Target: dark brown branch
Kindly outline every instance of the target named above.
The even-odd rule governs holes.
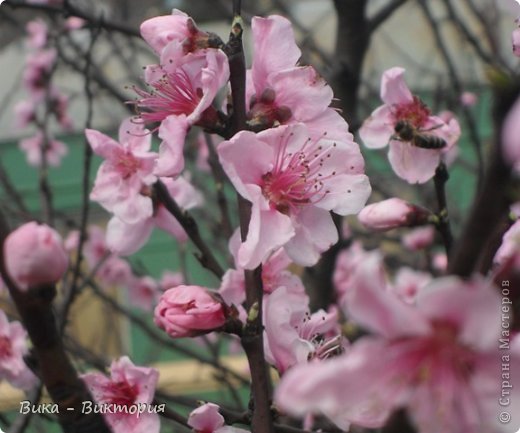
[[[246,306],[249,316],[241,340],[242,344],[247,356],[252,378],[251,388],[253,409],[251,425],[252,433],[274,433],[274,428],[271,410],[270,379],[264,355],[263,340],[262,309],[263,285],[262,287],[261,266],[256,269],[245,271],[246,296]],[[233,133],[246,129],[246,102],[245,98],[246,78],[246,67],[242,41],[243,28],[240,16],[240,1],[235,0],[234,6],[235,16],[226,50],[228,56],[230,69],[230,78],[233,106],[233,112],[231,125]],[[238,199],[241,237],[242,241],[246,240],[251,214],[251,203],[237,194]]]
[[[208,246],[200,235],[197,224],[188,212],[182,210],[176,202],[170,195],[165,185],[160,180],[153,185],[154,194],[159,201],[178,221],[184,229],[188,236],[199,250],[201,255],[198,258],[201,265],[212,272],[217,278],[221,279],[224,273],[224,271]]]
[[[87,433],[111,433],[103,418],[100,414],[83,414],[81,409],[83,401],[91,401],[92,399],[85,385],[80,379],[65,352],[52,307],[52,302],[56,293],[55,286],[48,286],[33,288],[23,292],[18,289],[8,275],[4,267],[3,245],[9,231],[2,214],[0,216],[0,273],[8,289],[33,345],[33,350],[38,362],[38,370],[42,381],[45,385],[52,400],[60,406],[59,420],[65,433],[75,433],[79,431]]]
[[[447,256],[450,256],[453,240],[449,218],[446,194],[445,185],[449,178],[449,174],[446,166],[442,161],[435,171],[434,182],[438,206],[438,215],[439,221],[436,226],[438,231],[442,237]]]
[[[505,161],[502,154],[502,141],[501,132],[503,122],[510,108],[520,93],[517,88],[504,87],[506,88],[496,88],[494,93],[495,101],[493,116],[495,134],[494,143],[489,160],[489,166],[478,195],[474,203],[467,222],[460,239],[456,244],[448,270],[451,273],[465,277],[469,277],[475,271],[481,254],[488,254],[485,250],[502,219],[509,213],[509,208],[512,201],[511,191],[513,184],[511,175],[512,169]],[[485,273],[489,270],[481,267],[480,271]]]

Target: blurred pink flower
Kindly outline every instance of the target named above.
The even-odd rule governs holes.
[[[161,294],[159,283],[150,276],[144,276],[142,277],[134,277],[130,279],[127,286],[128,288],[129,300],[132,305],[146,311],[151,311],[156,305]]]
[[[500,248],[497,251],[494,258],[494,263],[498,265],[502,265],[507,261],[511,259],[516,267],[520,268],[520,220],[517,220],[509,229],[504,235],[502,241]]]
[[[108,211],[113,213],[116,217],[129,224],[135,224],[152,216],[153,212],[152,199],[146,191],[148,186],[157,181],[153,171],[157,153],[150,152],[151,142],[151,135],[140,125],[136,125],[128,119],[123,121],[119,129],[119,142],[95,130],[87,129],[85,134],[94,153],[105,159],[99,168],[93,189],[90,195],[91,200],[96,201]]]
[[[340,306],[344,297],[352,288],[352,283],[354,274],[358,266],[374,254],[378,256],[381,263],[381,270],[383,265],[381,253],[378,251],[367,252],[359,241],[354,241],[351,246],[343,250],[338,254],[333,275],[333,282],[338,298]]]
[[[448,258],[446,254],[444,253],[435,253],[433,257],[432,264],[433,268],[442,273],[445,273],[448,267]]]
[[[178,286],[184,284],[184,277],[180,272],[176,272],[164,271],[159,282],[160,290],[165,291],[170,288]]]
[[[305,293],[291,293],[284,287],[280,287],[267,298],[264,308],[264,348],[266,360],[278,370],[280,374],[284,374],[289,368],[297,364],[307,362],[313,359],[325,359],[332,355],[341,352],[343,342],[340,336],[340,331],[338,323],[338,312],[334,307],[328,313],[322,310],[317,311],[311,315],[309,311],[309,300]]]
[[[517,29],[514,29],[511,36],[512,44],[512,50],[514,55],[518,57],[520,57],[520,28],[515,28]]]
[[[28,57],[23,74],[22,79],[23,86],[28,90],[33,97],[41,97],[48,84],[50,73],[52,70],[56,61],[57,53],[55,49],[46,49],[44,50],[40,50],[35,53],[33,53]]]
[[[9,234],[5,240],[3,247],[5,266],[7,272],[19,289],[24,290],[41,285],[56,284],[62,277],[68,267],[68,258],[60,235],[53,229],[47,225],[30,222],[21,226]]]
[[[517,175],[520,175],[520,98],[518,98],[510,110],[504,121],[502,128],[502,146],[504,157],[509,165],[512,166]]]
[[[127,261],[110,252],[106,244],[104,230],[98,226],[91,225],[88,228],[86,241],[83,248],[83,254],[91,271],[97,267],[95,277],[107,284],[112,285],[126,285],[130,280],[132,276],[132,271]],[[79,233],[77,230],[69,233],[65,243],[66,249],[70,252],[75,252],[78,246],[79,240]]]
[[[391,198],[386,200],[368,205],[361,210],[358,215],[359,221],[367,228],[373,230],[383,231],[401,227],[407,227],[426,224],[431,213],[427,210],[398,198]]]
[[[402,244],[408,249],[412,251],[416,251],[424,249],[428,247],[433,244],[435,233],[435,228],[431,225],[428,226],[416,228],[410,231],[402,237]]]
[[[394,279],[393,285],[391,286],[391,290],[400,298],[405,302],[414,304],[420,292],[432,279],[431,274],[424,272],[420,272],[407,267],[402,267],[397,272]]]
[[[27,40],[28,44],[31,48],[38,49],[42,48],[46,45],[47,41],[48,33],[48,26],[43,20],[39,19],[29,21],[26,25],[26,30],[28,34],[28,38]]]
[[[375,262],[368,261],[357,271],[355,289],[349,298],[348,316],[375,334],[358,339],[345,354],[330,361],[294,367],[283,377],[275,395],[277,405],[291,414],[302,416],[308,412],[324,414],[342,429],[347,429],[350,423],[371,428],[382,427],[395,410],[405,407],[420,433],[443,432],[447,433],[495,431],[501,430],[497,417],[500,410],[498,399],[500,395],[500,363],[503,355],[499,350],[501,320],[500,297],[489,282],[479,278],[468,282],[454,277],[437,279],[420,291],[415,306],[403,302],[391,292],[385,291],[373,273]],[[520,352],[511,347],[508,358],[511,371],[520,368]],[[511,400],[512,412],[517,413],[519,383],[512,377]]]
[[[248,73],[246,98],[249,110],[248,117],[250,125],[259,129],[263,129],[282,124],[305,123],[312,138],[317,140],[325,130],[330,139],[353,141],[352,137],[348,130],[348,124],[330,105],[333,98],[332,89],[316,71],[312,66],[298,67],[297,62],[301,55],[301,50],[297,47],[290,21],[281,16],[273,15],[266,18],[256,17],[252,18],[252,32],[254,52],[252,68]]]
[[[107,228],[107,246],[111,251],[120,255],[129,255],[134,253],[138,250],[146,243],[155,227],[159,228],[168,233],[180,242],[184,242],[188,239],[186,233],[180,224],[170,212],[160,203],[156,203],[153,209],[153,214],[132,224],[127,222],[115,215],[109,222]],[[203,196],[183,177],[178,177],[177,179],[163,178],[162,181],[171,195],[182,209],[187,210],[200,205],[203,203]]]
[[[9,382],[12,386],[27,390],[37,383],[37,379],[24,362],[24,356],[28,354],[27,339],[27,334],[20,322],[9,322],[4,312],[0,309],[0,380],[4,379]]]
[[[206,403],[195,409],[189,414],[188,423],[195,433],[247,433],[247,431],[245,430],[228,426],[225,426],[225,421],[223,417],[219,412],[219,406],[212,403]]]
[[[474,106],[478,103],[478,98],[476,94],[472,92],[464,91],[460,96],[460,102],[463,106],[470,107]]]
[[[157,326],[161,328],[173,338],[193,337],[199,335],[205,334],[223,326],[226,320],[223,304],[211,292],[204,288],[199,286],[189,286],[182,285],[169,289],[163,293],[157,306],[154,313],[154,320]]]
[[[355,142],[328,140],[325,135],[316,140],[309,137],[309,132],[303,124],[276,127],[256,134],[249,131],[241,131],[228,141],[221,143],[218,148],[219,157],[225,171],[240,195],[252,203],[252,214],[246,241],[239,247],[235,259],[238,266],[247,269],[255,268],[282,246],[294,262],[304,265],[311,265],[317,262],[321,253],[337,242],[338,236],[337,230],[332,221],[329,210],[341,215],[357,213],[365,203],[371,191],[368,179],[363,173],[363,159]]]
[[[25,152],[27,163],[32,166],[38,167],[42,166],[42,152],[43,154],[47,165],[55,167],[59,166],[63,157],[68,154],[68,148],[66,144],[51,137],[45,138],[43,132],[39,131],[34,136],[23,139],[19,143],[19,148]]]
[[[384,104],[375,110],[363,124],[359,132],[364,144],[369,148],[377,149],[389,145],[389,161],[395,173],[409,183],[424,183],[433,177],[441,159],[441,155],[453,146],[460,136],[460,127],[455,119],[447,124],[438,117],[431,115],[429,110],[420,99],[412,94],[404,82],[403,76],[405,72],[403,68],[395,67],[384,72],[381,84],[381,98]],[[395,139],[396,134],[395,127],[399,121],[406,121],[414,128],[445,140],[446,146],[442,149],[425,149],[414,145],[410,142]]]
[[[30,99],[20,101],[14,106],[15,126],[18,128],[24,128],[28,126],[32,122],[36,119],[36,101]]]
[[[88,23],[83,19],[78,17],[73,16],[68,18],[67,18],[65,22],[65,28],[71,31],[80,29]]]
[[[152,404],[159,375],[157,369],[135,366],[126,355],[111,363],[110,379],[101,373],[85,373],[82,377],[97,404],[106,404],[113,408],[115,404],[126,409],[112,410],[113,413],[105,413],[104,417],[114,433],[160,433],[160,422],[159,415],[147,409],[139,413],[129,413],[132,407],[146,406]]]

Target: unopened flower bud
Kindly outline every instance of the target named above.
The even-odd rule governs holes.
[[[7,272],[15,284],[22,290],[26,290],[31,287],[54,284],[58,282],[67,269],[68,265],[68,257],[64,248],[61,236],[55,230],[44,224],[40,225],[35,222],[29,222],[12,232],[6,239],[4,245],[4,251],[5,265]]]
[[[415,226],[426,224],[431,213],[426,209],[414,205],[398,198],[392,198],[380,202],[374,203],[365,207],[358,215],[359,220],[367,229],[382,231],[400,227]]]
[[[157,326],[163,329],[173,338],[192,337],[207,333],[223,326],[226,322],[225,305],[215,296],[206,289],[199,286],[189,286],[182,285],[169,289],[162,295],[154,313],[154,320]]]

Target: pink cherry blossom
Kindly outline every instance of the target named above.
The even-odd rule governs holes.
[[[10,324],[4,312],[0,309],[0,380],[4,379],[9,382],[12,386],[23,389],[29,389],[36,384],[37,380],[33,373],[29,370],[24,361],[24,356],[28,354],[27,339],[27,334],[21,323],[14,321]]]
[[[406,234],[402,238],[402,244],[408,249],[412,251],[416,251],[424,249],[428,247],[433,243],[435,234],[435,230],[433,226],[429,225],[430,226],[421,227],[411,230]]]
[[[34,136],[23,139],[19,142],[19,148],[25,152],[27,163],[32,166],[38,167],[42,166],[42,152],[45,159],[47,165],[55,167],[59,166],[63,157],[68,154],[68,148],[66,144],[49,136],[46,138],[42,132],[38,131]]]
[[[517,29],[514,29],[511,36],[512,44],[512,49],[513,53],[516,57],[520,57],[520,28],[515,28]]]
[[[157,303],[161,294],[158,282],[149,276],[144,276],[142,277],[135,277],[130,279],[128,285],[129,300],[132,305],[149,312]]]
[[[29,100],[24,100],[20,101],[15,105],[14,110],[15,122],[15,126],[19,128],[24,128],[28,126],[32,122],[36,119],[36,101],[31,99]]]
[[[289,293],[304,293],[305,290],[301,279],[287,269],[291,261],[283,249],[280,249],[267,259],[262,265],[262,279],[264,295],[268,295],[281,287],[285,287]],[[220,288],[219,293],[228,304],[234,304],[238,306],[244,302],[246,298],[245,289],[245,282],[244,269],[230,269],[224,274]],[[240,243],[235,241],[236,245],[232,247],[232,251],[239,247]],[[234,236],[234,240],[239,241],[238,233]]]
[[[509,229],[504,235],[502,241],[500,248],[497,251],[494,258],[494,263],[498,265],[503,265],[507,260],[513,259],[513,263],[520,269],[520,220],[517,220]]]
[[[191,412],[188,419],[188,425],[193,429],[195,433],[247,433],[247,431],[242,429],[226,426],[224,418],[219,412],[219,406],[212,403],[205,403]]]
[[[295,66],[302,53],[296,44],[290,21],[280,16],[274,15],[266,18],[256,17],[252,18],[252,32],[254,52],[252,68],[248,73],[247,87],[248,119],[252,128],[263,129],[282,124],[305,123],[311,137],[318,138],[325,129],[330,139],[353,139],[349,136],[348,125],[340,115],[330,106],[333,96],[332,89],[311,66],[300,67]]]
[[[26,30],[28,34],[28,38],[27,40],[29,47],[37,49],[42,48],[46,45],[47,41],[48,33],[48,26],[44,21],[40,19],[29,21],[26,25]]]
[[[169,44],[162,53],[160,65],[148,66],[145,72],[145,81],[154,91],[150,92],[135,88],[139,98],[135,103],[139,110],[145,109],[147,111],[141,111],[140,117],[144,123],[161,122],[171,115],[178,116],[184,113],[190,125],[200,122],[210,122],[215,121],[216,112],[211,105],[217,93],[225,84],[229,77],[229,69],[226,55],[221,50],[208,50],[198,53],[191,53],[183,57],[176,46]]]
[[[96,269],[95,277],[109,285],[126,285],[132,279],[132,272],[129,263],[111,252],[106,244],[105,237],[105,231],[98,226],[89,226],[87,233],[87,238],[84,244],[82,252],[90,269],[92,270]],[[79,231],[71,231],[65,242],[65,246],[69,252],[74,252],[77,250],[79,241]]]
[[[218,148],[219,157],[225,171],[240,195],[252,203],[252,214],[246,241],[239,247],[235,259],[238,266],[247,269],[255,268],[277,249],[283,247],[294,262],[304,265],[311,265],[317,262],[321,253],[337,241],[338,234],[329,213],[330,209],[341,215],[356,213],[365,203],[370,193],[368,178],[363,174],[363,161],[357,144],[352,141],[335,141],[327,139],[325,134],[319,139],[315,140],[309,137],[307,128],[302,124],[276,127],[256,134],[248,131],[241,131],[228,141],[221,143]]]
[[[448,258],[446,254],[444,253],[435,253],[433,257],[432,264],[433,268],[442,273],[445,273],[447,269],[448,265]]]
[[[420,225],[427,223],[428,218],[431,214],[428,210],[424,209],[398,198],[391,198],[386,200],[368,205],[359,212],[358,217],[359,221],[367,228],[373,230],[378,230],[383,231],[400,227]]]
[[[379,251],[373,251],[369,252],[365,250],[359,241],[354,241],[351,246],[343,250],[338,254],[333,275],[333,282],[339,301],[340,306],[344,297],[352,288],[353,277],[356,269],[363,262],[373,255],[378,255],[382,266],[382,257]]]
[[[209,34],[197,28],[193,19],[183,12],[174,8],[171,15],[154,17],[145,21],[141,24],[140,31],[143,38],[159,56],[168,44],[173,44],[180,46],[185,54],[208,47],[208,42]]]
[[[151,135],[140,125],[136,125],[128,119],[123,121],[119,129],[119,143],[96,130],[88,129],[85,132],[88,141],[94,153],[105,159],[99,168],[93,189],[90,196],[92,200],[96,201],[107,210],[128,224],[134,224],[152,216],[153,212],[152,200],[148,192],[148,187],[157,180],[152,171],[158,154],[150,152],[151,142]]]
[[[82,377],[97,404],[106,404],[113,408],[117,405],[118,409],[104,414],[106,420],[114,433],[160,433],[160,422],[159,415],[147,409],[148,405],[152,404],[159,375],[158,371],[153,368],[135,366],[128,357],[124,356],[118,360],[112,362],[110,370],[110,378],[100,373],[85,373]],[[138,405],[145,409],[140,413],[129,413],[131,408]]]
[[[65,20],[65,28],[70,31],[77,30],[83,28],[86,24],[87,22],[83,19],[78,17],[72,16]]]
[[[164,271],[159,282],[160,290],[165,291],[170,288],[178,286],[184,284],[184,276],[180,272],[176,272]]]
[[[271,364],[276,367],[280,374],[284,374],[290,368],[297,364],[307,362],[313,359],[325,359],[331,355],[341,352],[343,343],[340,336],[337,310],[333,309],[328,313],[322,310],[317,311],[311,315],[309,311],[309,298],[303,293],[290,293],[285,287],[281,287],[270,295],[265,302],[264,315],[265,330],[264,335],[264,348],[266,360]]]
[[[512,166],[517,175],[520,175],[520,101],[519,97],[509,112],[502,126],[502,146],[504,157],[509,165]]]
[[[126,256],[134,253],[138,250],[146,243],[155,227],[156,227],[168,233],[180,242],[185,242],[188,238],[186,233],[180,224],[161,203],[156,203],[153,209],[152,215],[132,224],[127,222],[115,215],[109,222],[107,228],[107,245],[110,250],[115,253]],[[162,180],[171,196],[179,205],[182,209],[187,210],[200,205],[203,203],[203,197],[183,176],[176,179],[164,178]]]
[[[410,183],[424,183],[433,177],[436,169],[441,160],[441,155],[453,146],[460,136],[460,127],[455,119],[447,124],[438,117],[431,115],[430,111],[419,98],[413,95],[406,85],[403,78],[404,68],[395,67],[386,71],[383,75],[381,85],[381,98],[385,104],[375,110],[363,124],[359,131],[364,144],[369,148],[377,149],[389,145],[389,161],[394,171],[397,175]],[[396,139],[395,125],[400,121],[405,121],[415,128],[445,140],[446,144],[445,149],[424,149],[416,146],[411,143]]]
[[[382,427],[393,411],[405,407],[411,419],[421,433],[443,432],[447,433],[497,431],[501,430],[497,415],[501,410],[497,400],[500,393],[500,371],[501,353],[498,346],[501,324],[500,297],[490,283],[482,279],[474,279],[467,282],[454,277],[447,277],[436,280],[419,292],[415,305],[405,303],[383,288],[378,278],[374,278],[373,267],[378,265],[367,260],[357,272],[355,288],[349,300],[348,309],[349,317],[375,334],[357,339],[346,353],[330,361],[294,367],[282,379],[275,396],[278,406],[292,414],[301,416],[308,412],[324,414],[342,429],[347,429],[350,423],[371,428]],[[517,413],[518,385],[513,377],[511,413]],[[510,369],[520,368],[520,352],[510,350]]]
[[[46,87],[47,87],[50,75],[56,61],[57,53],[55,49],[45,49],[31,54],[27,60],[25,68],[23,73],[22,80],[24,86],[32,95],[42,95]]]
[[[30,222],[23,225],[9,234],[4,242],[3,249],[6,271],[20,290],[26,290],[32,287],[48,284],[55,284],[61,279],[68,266],[68,258],[60,235],[52,228],[44,224],[40,225],[35,222]]]
[[[474,106],[478,103],[478,98],[476,94],[472,92],[466,91],[460,95],[460,102],[463,106],[470,107]]]
[[[216,296],[203,287],[197,286],[188,286],[182,285],[170,289],[163,293],[157,306],[154,313],[154,320],[156,324],[173,338],[191,337],[204,334],[212,331],[223,326],[226,320],[223,303],[217,299]]]
[[[414,303],[421,290],[432,280],[431,274],[424,272],[419,272],[407,267],[402,267],[397,272],[395,276],[393,285],[391,286],[394,293],[404,301],[408,303]]]

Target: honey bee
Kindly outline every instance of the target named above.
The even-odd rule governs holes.
[[[412,146],[413,146],[425,149],[443,149],[447,144],[444,139],[434,135],[425,133],[441,127],[438,125],[428,129],[424,130],[417,128],[407,120],[399,120],[394,127],[395,133],[391,138],[395,140],[406,142],[410,142]]]

